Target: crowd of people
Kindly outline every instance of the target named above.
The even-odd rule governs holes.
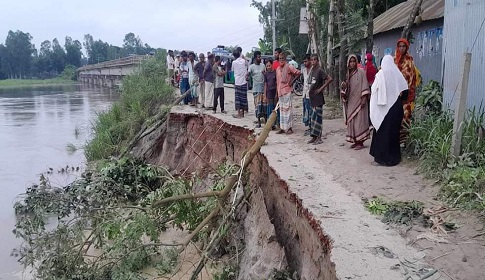
[[[303,76],[303,122],[306,127],[304,134],[311,137],[307,143],[315,145],[323,143],[322,139],[324,95],[325,90],[333,80],[320,65],[318,54],[306,54],[300,70],[297,63],[292,59],[288,61],[287,54],[277,47],[274,52],[274,59],[268,58],[263,61],[260,51],[254,51],[252,65],[243,57],[241,48],[237,48],[232,54],[234,58],[228,70],[221,63],[221,57],[208,53],[206,58],[202,52],[196,62],[194,53],[182,51],[178,57],[174,57],[173,51],[169,51],[167,58],[168,72],[174,85],[177,71],[180,75],[179,89],[182,95],[189,92],[184,99],[183,104],[201,107],[216,113],[218,104],[222,113],[227,113],[224,109],[224,77],[229,70],[234,74],[235,108],[234,118],[244,118],[248,109],[248,82],[251,78],[257,125],[261,127],[261,119],[267,120],[278,104],[278,119],[272,126],[277,134],[293,134],[293,126],[292,85],[296,78]],[[401,146],[406,143],[416,92],[416,87],[419,81],[419,73],[409,52],[409,42],[405,39],[400,39],[397,44],[395,57],[388,55],[384,56],[378,69],[373,55],[367,52],[365,62],[362,66],[360,56],[352,54],[348,57],[346,79],[340,85],[341,99],[343,103],[345,123],[347,127],[346,140],[351,143],[350,149],[360,150],[364,148],[364,142],[372,137],[370,153],[374,158],[374,165],[394,166],[401,161]]]

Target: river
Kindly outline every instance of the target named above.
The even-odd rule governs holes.
[[[91,138],[92,124],[96,119],[97,113],[108,108],[113,102],[119,98],[119,94],[113,90],[90,85],[75,85],[49,86],[8,89],[0,89],[0,224],[0,279],[24,279],[22,268],[15,258],[10,255],[13,249],[20,245],[21,240],[16,239],[12,231],[15,225],[15,217],[13,209],[14,203],[20,194],[29,186],[34,183],[38,183],[39,175],[51,172],[49,179],[53,185],[66,185],[83,172],[85,160],[82,147]],[[62,168],[66,169],[69,165],[69,173],[62,172]]]

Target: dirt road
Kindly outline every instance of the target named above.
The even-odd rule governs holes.
[[[305,144],[309,137],[303,137],[304,127],[301,122],[301,98],[295,97],[293,103],[295,110],[294,134],[289,136],[271,133],[261,152],[266,155],[270,164],[303,201],[304,206],[320,219],[322,227],[333,239],[332,260],[336,265],[338,279],[403,279],[406,268],[413,276],[412,270],[427,269],[431,272],[433,268],[439,270],[427,279],[485,279],[482,266],[485,255],[484,222],[472,214],[456,210],[450,210],[443,214],[446,220],[455,222],[459,228],[455,231],[443,236],[432,235],[429,229],[417,224],[410,227],[387,226],[365,209],[363,199],[377,196],[399,201],[417,200],[423,202],[428,208],[443,204],[436,198],[440,187],[416,174],[415,163],[406,160],[397,167],[379,167],[371,165],[372,158],[369,154],[370,140],[366,144],[366,148],[360,151],[350,150],[350,144],[345,142],[345,126],[342,119],[324,120],[323,125],[326,138],[323,144],[317,145]],[[257,135],[260,131],[253,122],[255,118],[251,91],[248,95],[250,112],[242,119],[236,119],[231,116],[234,111],[234,92],[232,88],[225,87],[227,115],[187,106],[175,106],[173,110],[179,112],[192,112],[197,111],[201,114],[210,114],[231,124],[242,126],[252,130]],[[327,113],[331,109],[323,108]]]

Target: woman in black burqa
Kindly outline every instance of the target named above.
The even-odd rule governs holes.
[[[377,74],[371,89],[370,110],[370,117],[375,130],[371,144],[370,153],[374,158],[373,165],[396,166],[401,160],[400,137],[400,132],[401,124],[404,112],[403,111],[402,100],[407,98],[408,85],[404,77],[395,64],[392,56],[386,55],[382,61],[381,68]]]

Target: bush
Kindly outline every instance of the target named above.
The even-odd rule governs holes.
[[[133,138],[140,129],[143,123],[156,114],[159,109],[161,104],[168,103],[173,99],[173,88],[166,84],[165,78],[166,74],[166,68],[163,60],[157,59],[151,59],[142,64],[141,70],[135,74],[124,78],[120,100],[114,103],[110,110],[100,113],[94,126],[94,137],[88,144],[85,150],[85,153],[88,160],[98,160],[119,154]]]
[[[441,193],[444,200],[451,204],[469,208],[485,209],[483,196],[485,191],[485,140],[476,132],[483,126],[485,113],[483,108],[469,110],[463,124],[462,143],[460,157],[456,158],[451,155],[451,150],[453,131],[453,114],[449,111],[438,110],[442,103],[442,87],[436,82],[432,81],[418,94],[415,118],[410,130],[409,143],[406,152],[419,160],[418,171],[423,173],[428,177],[433,178],[442,183]]]
[[[73,80],[73,81],[77,80],[77,74],[76,76],[77,69],[75,66],[71,65],[67,64],[69,65],[66,65],[63,71],[60,76],[62,79],[67,80]]]

